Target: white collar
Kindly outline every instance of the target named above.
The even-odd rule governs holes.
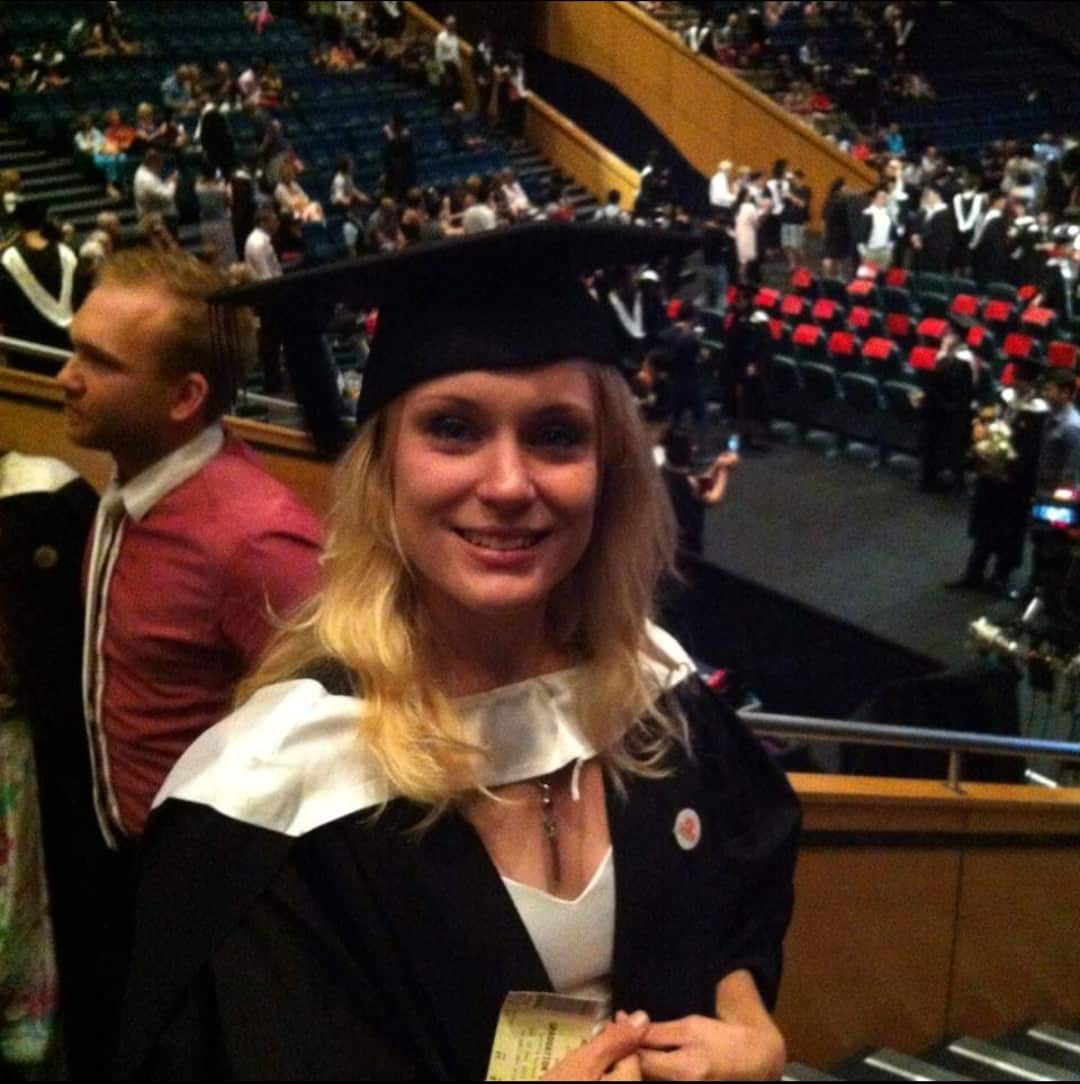
[[[171,798],[203,804],[244,823],[296,837],[345,816],[379,806],[396,796],[377,760],[361,739],[364,701],[352,696],[331,695],[317,680],[301,679],[264,687],[234,713],[202,734],[177,762],[154,800],[154,808]],[[575,693],[585,669],[574,668],[520,682],[456,701],[466,740],[491,753],[480,774],[483,786],[494,787],[549,773],[598,754],[579,727],[574,711]],[[694,672],[692,660],[669,634],[650,624],[648,639],[670,662],[669,666],[642,655],[642,668],[656,696],[677,686]]]
[[[101,497],[104,504],[118,498],[123,502],[127,515],[137,521],[141,520],[162,498],[199,472],[220,450],[224,442],[224,433],[220,423],[214,423],[206,428],[197,436],[152,465],[122,485],[118,485],[114,477]]]

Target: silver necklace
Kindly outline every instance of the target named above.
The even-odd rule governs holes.
[[[554,888],[558,888],[560,884],[562,871],[558,837],[558,822],[551,782],[547,780],[538,780],[537,785],[540,790],[541,799],[542,827],[547,845],[551,878]]]

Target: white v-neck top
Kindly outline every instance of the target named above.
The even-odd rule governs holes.
[[[575,900],[566,900],[506,877],[502,879],[545,968],[555,991],[568,996],[589,997],[607,1000],[610,996],[610,979],[613,955],[615,915],[615,878],[613,852],[610,846],[588,885]]]

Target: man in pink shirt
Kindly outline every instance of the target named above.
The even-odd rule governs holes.
[[[154,796],[177,758],[197,736],[229,712],[235,683],[253,666],[275,626],[317,589],[321,533],[318,519],[289,489],[270,477],[243,443],[225,434],[220,420],[234,399],[244,364],[255,352],[252,322],[247,314],[214,335],[207,298],[228,283],[220,273],[183,254],[134,249],[111,258],[71,326],[74,353],[59,375],[67,433],[74,443],[111,453],[116,473],[103,495],[83,566],[87,608],[83,664],[84,706],[93,773],[94,805],[102,835],[118,856],[116,890],[100,920],[116,934],[103,936],[103,957],[115,950],[103,968],[102,985],[123,979],[132,893],[131,860]]]

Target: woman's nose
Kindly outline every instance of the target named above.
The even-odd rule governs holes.
[[[478,494],[482,500],[499,503],[526,503],[535,498],[535,490],[528,456],[514,436],[498,437],[492,443],[483,463],[483,475],[478,486]]]

